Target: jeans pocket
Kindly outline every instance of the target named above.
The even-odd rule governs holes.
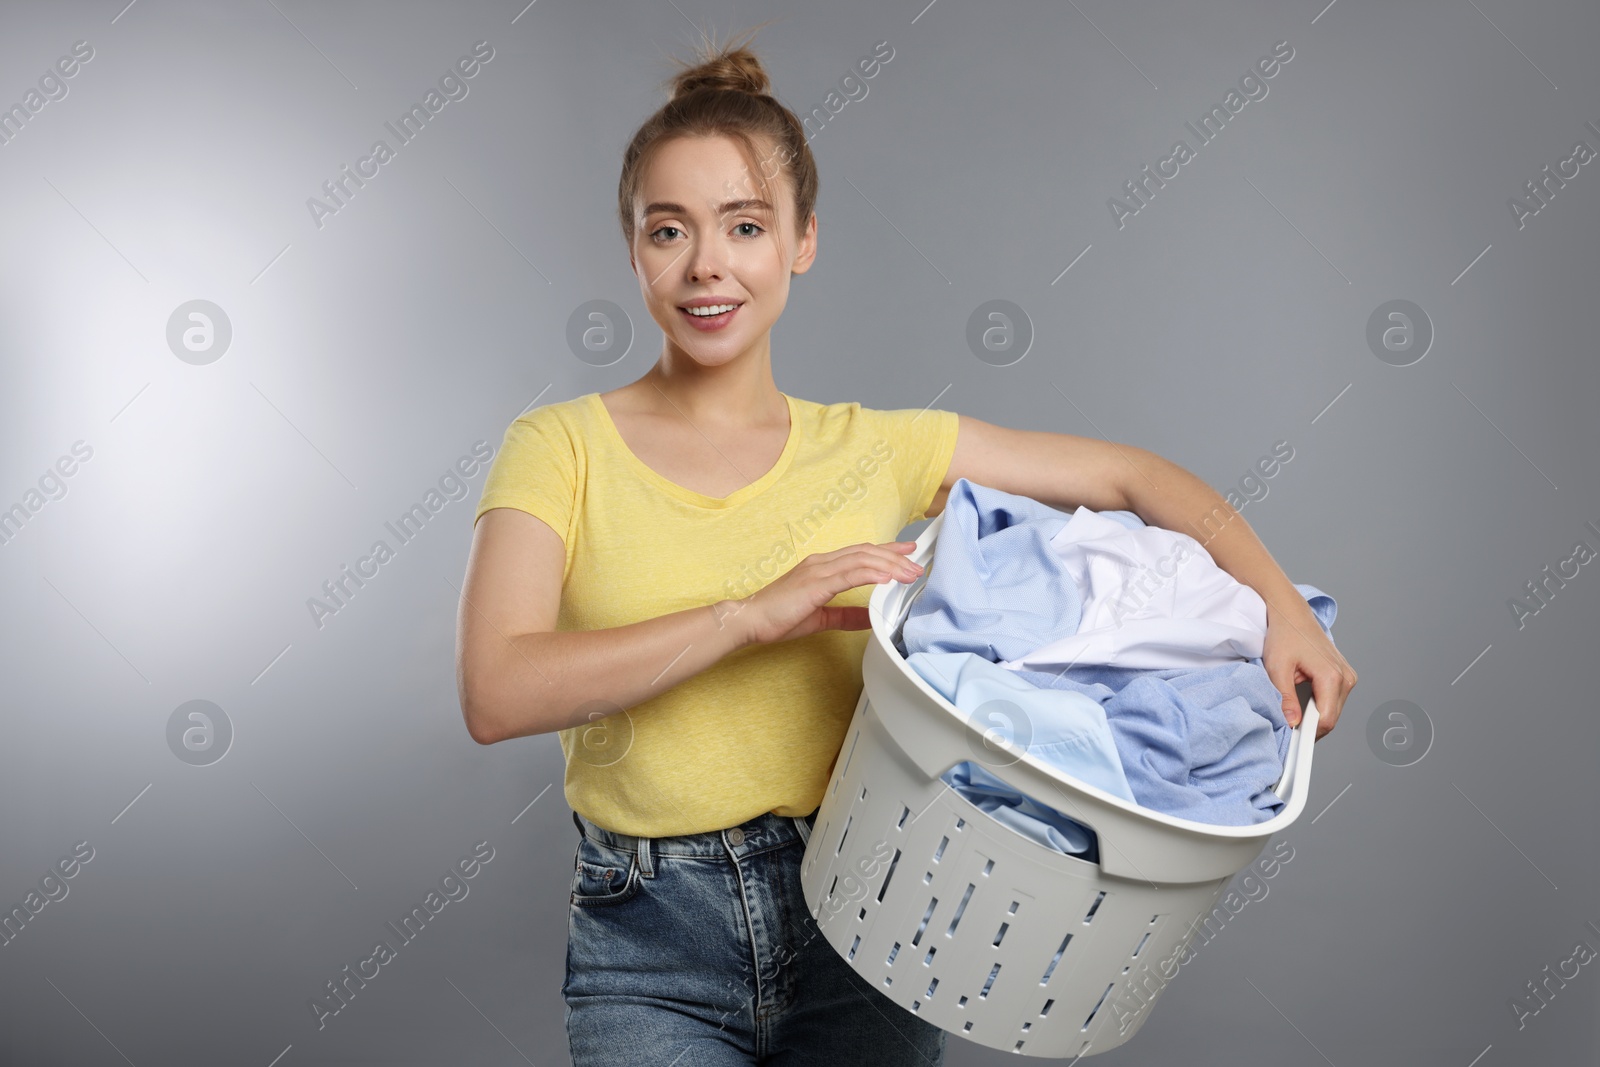
[[[597,845],[587,839],[580,841],[575,857],[569,903],[582,908],[618,904],[628,900],[638,893],[641,879],[637,855]]]

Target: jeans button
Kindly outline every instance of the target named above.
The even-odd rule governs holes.
[[[738,846],[742,844],[745,836],[743,831],[740,827],[736,827],[729,830],[727,836],[731,845]]]

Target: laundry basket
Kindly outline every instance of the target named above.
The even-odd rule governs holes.
[[[1286,804],[1270,821],[1244,826],[1207,825],[1147,809],[1067,776],[1008,739],[1002,752],[984,745],[983,731],[909,667],[893,643],[927,572],[913,583],[881,583],[869,599],[871,630],[863,661],[864,688],[832,772],[803,858],[802,879],[807,906],[832,947],[890,1000],[943,1029],[985,1046],[1037,1057],[1093,1055],[1121,1044],[1139,1030],[1159,994],[1178,972],[1184,950],[1234,874],[1253,862],[1272,835],[1292,825],[1305,807],[1318,713],[1309,701],[1290,741],[1284,775],[1274,790]],[[956,793],[940,777],[949,768],[984,754],[981,765],[1012,787],[1092,828],[1098,839],[1097,862],[1050,849],[1001,823]],[[944,514],[925,528],[910,559],[929,564]]]

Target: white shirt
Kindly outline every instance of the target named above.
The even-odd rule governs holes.
[[[1049,543],[1078,586],[1084,603],[1077,633],[1034,649],[1020,659],[1000,662],[1011,670],[1058,670],[1078,663],[1141,669],[1208,667],[1261,656],[1266,628],[1266,606],[1259,594],[1218,567],[1200,543],[1188,535],[1156,526],[1130,528],[1081,506]]]

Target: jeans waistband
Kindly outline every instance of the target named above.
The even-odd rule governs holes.
[[[780,816],[768,811],[732,827],[688,835],[650,837],[625,834],[602,827],[573,810],[573,821],[581,833],[591,840],[625,852],[637,852],[646,876],[653,876],[653,859],[660,856],[707,857],[745,856],[755,854],[799,840],[803,844],[808,844],[817,810],[803,817]]]

